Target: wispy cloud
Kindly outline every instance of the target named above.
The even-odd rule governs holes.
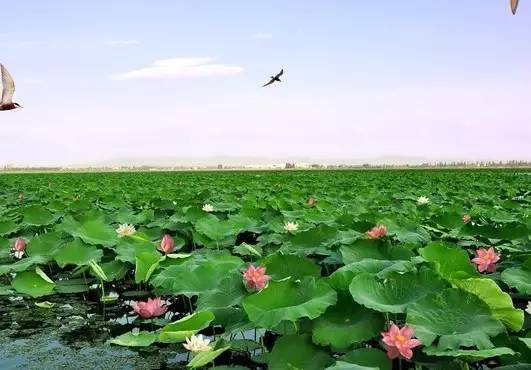
[[[31,84],[37,84],[43,82],[43,81],[39,79],[35,79],[30,77],[24,77],[23,80],[24,83]]]
[[[129,71],[128,72],[111,75],[111,79],[120,80],[146,78],[179,78],[200,77],[217,76],[234,75],[243,72],[243,68],[239,66],[214,63],[216,59],[209,57],[183,57],[170,59],[156,60],[150,65],[146,67]]]
[[[258,32],[251,35],[252,38],[258,40],[268,40],[273,38],[273,35],[270,33]]]
[[[109,46],[115,47],[126,46],[138,45],[139,43],[139,41],[137,40],[131,39],[129,40],[113,40],[105,42],[106,45]]]
[[[43,46],[44,44],[44,42],[38,41],[21,41],[17,43],[17,46],[22,47],[32,47]]]

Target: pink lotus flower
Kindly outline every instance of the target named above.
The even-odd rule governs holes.
[[[412,349],[422,344],[418,339],[412,339],[414,331],[414,329],[406,325],[401,329],[392,322],[387,332],[381,332],[382,340],[386,345],[388,359],[393,359],[401,356],[409,360],[412,358],[413,354]]]
[[[378,225],[376,226],[375,226],[368,231],[366,232],[367,236],[371,239],[378,239],[383,237],[387,235],[387,229],[385,225]]]
[[[463,215],[462,219],[463,223],[467,223],[471,221],[471,216],[467,214]]]
[[[472,262],[476,264],[479,272],[496,272],[496,264],[500,259],[500,254],[495,252],[494,248],[490,247],[488,250],[481,248],[476,251],[476,257],[472,259]]]
[[[247,287],[247,288],[260,290],[264,289],[268,282],[271,278],[271,276],[265,274],[266,269],[262,266],[256,267],[256,268],[252,265],[250,265],[247,270],[243,274],[243,278]]]
[[[175,247],[175,243],[171,236],[167,234],[165,235],[164,235],[161,241],[159,246],[156,248],[160,251],[166,254],[172,253],[173,252]]]
[[[161,303],[161,299],[158,297],[153,299],[149,298],[146,302],[137,302],[133,304],[133,308],[136,313],[143,318],[147,318],[156,317],[162,315],[167,312],[167,307]]]
[[[25,240],[21,238],[17,238],[12,248],[13,251],[19,252],[23,252],[26,248],[27,244],[26,240]]]

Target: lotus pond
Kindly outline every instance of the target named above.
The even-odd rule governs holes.
[[[412,170],[230,172],[175,172],[0,174],[0,336],[0,369],[182,369],[186,368],[303,370],[342,369],[531,369],[531,170]]]

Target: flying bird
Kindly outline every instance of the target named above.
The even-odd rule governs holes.
[[[519,1],[520,0],[510,0],[510,4],[511,10],[513,15],[517,14],[516,13]]]
[[[1,99],[0,104],[0,111],[5,110],[10,110],[18,108],[22,108],[18,103],[14,103],[12,100],[15,90],[15,85],[12,77],[8,71],[3,64],[0,64],[0,67],[2,79],[2,86],[3,86]]]
[[[270,77],[270,81],[264,85],[262,86],[264,87],[273,84],[275,82],[281,82],[280,77],[281,76],[283,75],[283,69],[281,69],[281,70],[276,76],[272,76]]]

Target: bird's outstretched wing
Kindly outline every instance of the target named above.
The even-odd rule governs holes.
[[[511,10],[513,15],[516,14],[517,9],[519,1],[520,0],[510,0],[510,4]]]
[[[13,79],[6,68],[5,68],[3,64],[0,64],[0,68],[1,72],[3,89],[2,92],[1,104],[11,104],[12,102],[12,98],[14,94],[15,90],[15,85]]]
[[[284,72],[282,68],[281,71],[274,77],[277,78],[278,78],[283,75]]]
[[[262,86],[263,87],[265,87],[274,83],[274,79],[271,79],[269,82]]]

